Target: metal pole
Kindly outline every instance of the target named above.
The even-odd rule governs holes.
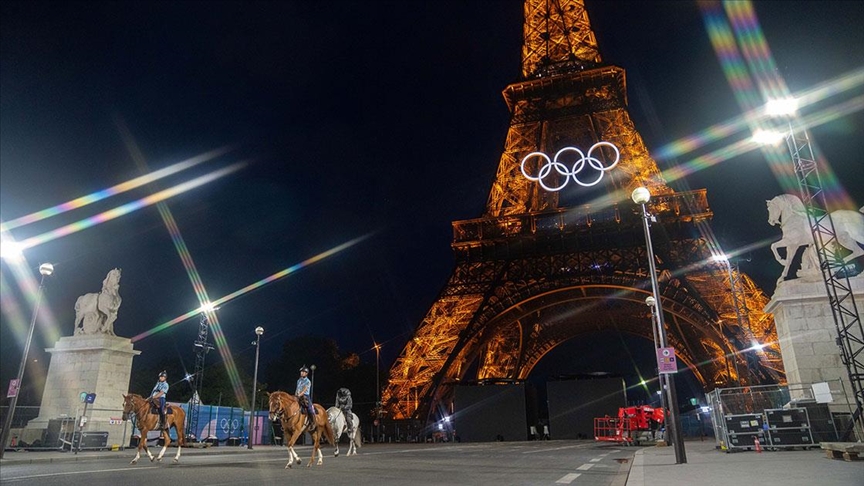
[[[316,365],[312,364],[310,367],[311,372],[310,375],[310,381],[309,400],[314,404],[313,394],[314,388],[314,374],[316,369]]]
[[[256,396],[258,365],[259,361],[260,339],[262,333],[263,335],[263,327],[257,327],[255,331],[257,335],[255,343],[256,350],[255,365],[253,376],[253,380],[252,399],[250,403],[250,418],[249,425],[247,446],[249,450],[253,449],[254,436],[255,436],[254,432],[257,427],[255,420],[255,400]]]
[[[668,424],[666,419],[667,409],[665,395],[667,386],[666,385],[666,378],[665,374],[660,374],[658,368],[658,380],[660,391],[661,408],[664,414],[664,425],[668,431]],[[656,308],[656,302],[650,302],[655,299],[653,298],[646,298],[646,304],[648,304],[651,310],[651,320],[655,351],[658,347],[658,329],[656,315],[657,317]],[[664,441],[667,439],[666,434],[664,434]]]
[[[41,277],[30,325],[23,352],[16,380],[17,388],[15,395],[11,399],[7,416],[2,429],[2,437],[0,437],[0,459],[2,459],[8,439],[15,410],[20,393],[22,381],[29,351],[31,344],[37,318],[38,312],[41,302],[43,293],[45,277],[53,272],[53,266],[47,273],[43,270],[43,266],[40,266]]]
[[[658,283],[649,226],[649,216],[645,204],[641,202],[642,220],[646,244],[653,295],[656,301],[657,313],[658,332],[661,347],[667,347],[667,339]],[[670,412],[667,427],[674,445],[676,464],[687,464],[685,449],[679,433],[679,417],[676,391],[674,377],[667,377],[667,400]]]
[[[376,357],[376,411],[377,433],[376,442],[379,441],[381,436],[380,431],[381,423],[380,425],[381,414],[380,391],[380,372],[379,368],[380,360],[380,345],[377,343],[375,343]]]

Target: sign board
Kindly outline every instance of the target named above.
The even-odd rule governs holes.
[[[828,382],[820,382],[818,383],[814,383],[811,385],[813,392],[814,397],[817,403],[829,403],[833,402],[833,398]]]
[[[677,373],[677,361],[675,355],[675,351],[673,347],[663,347],[657,349],[657,362],[659,373],[666,374]]]
[[[96,394],[94,393],[87,393],[85,399],[85,403],[92,404],[95,402]]]
[[[7,398],[17,397],[20,385],[20,384],[18,379],[12,379],[9,383],[7,394]]]

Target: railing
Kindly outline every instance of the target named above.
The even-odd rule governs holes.
[[[587,205],[539,213],[531,213],[495,218],[481,218],[453,222],[453,244],[484,240],[504,239],[524,235],[551,235],[588,229],[595,225],[605,226],[619,224],[623,222],[634,223],[639,221],[635,205],[627,203],[601,207],[594,207]],[[707,202],[706,190],[699,190],[652,197],[648,210],[661,221],[691,221],[709,218],[712,214]]]

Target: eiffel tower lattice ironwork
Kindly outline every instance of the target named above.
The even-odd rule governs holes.
[[[388,418],[429,420],[452,400],[453,384],[474,380],[523,380],[549,351],[564,342],[597,330],[613,329],[652,340],[651,316],[643,301],[651,292],[640,216],[628,196],[634,187],[647,186],[653,195],[648,209],[655,215],[655,250],[669,342],[704,387],[785,382],[772,316],[761,311],[769,300],[748,276],[711,259],[720,253],[706,229],[712,216],[705,189],[678,193],[669,188],[628,115],[624,69],[603,62],[582,0],[526,0],[521,79],[502,92],[512,115],[504,148],[483,218],[453,222],[455,266],[453,273],[389,372],[389,379],[381,399]],[[524,177],[519,164],[528,153],[539,151],[550,154],[568,146],[587,148],[601,140],[613,143],[620,151],[620,162],[596,187],[549,193]],[[769,344],[762,352],[744,351],[754,340]],[[575,204],[567,203],[571,194],[582,199]]]

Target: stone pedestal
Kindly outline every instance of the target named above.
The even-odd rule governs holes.
[[[781,284],[764,310],[774,315],[781,352],[788,384],[808,384],[820,382],[842,380],[847,396],[847,402],[840,403],[841,397],[834,397],[833,410],[848,412],[848,404],[855,408],[847,370],[841,359],[841,352],[836,342],[838,333],[828,299],[824,281],[806,282],[792,279]],[[858,276],[850,280],[859,313],[864,312],[864,277]],[[806,397],[794,396],[796,392],[792,389],[793,399]],[[797,390],[799,395],[804,390]]]
[[[123,394],[128,392],[133,357],[141,353],[133,349],[131,339],[104,334],[63,337],[51,348],[45,350],[52,354],[38,418],[29,421],[20,438],[29,442],[41,437],[42,430],[47,429],[49,420],[65,417],[78,417],[83,412],[84,404],[79,397],[82,392],[96,393],[95,403],[88,405],[88,420],[83,431],[109,431],[108,448],[113,444],[122,444],[125,427],[127,442],[131,433],[131,426],[127,427],[120,423],[123,406]]]

